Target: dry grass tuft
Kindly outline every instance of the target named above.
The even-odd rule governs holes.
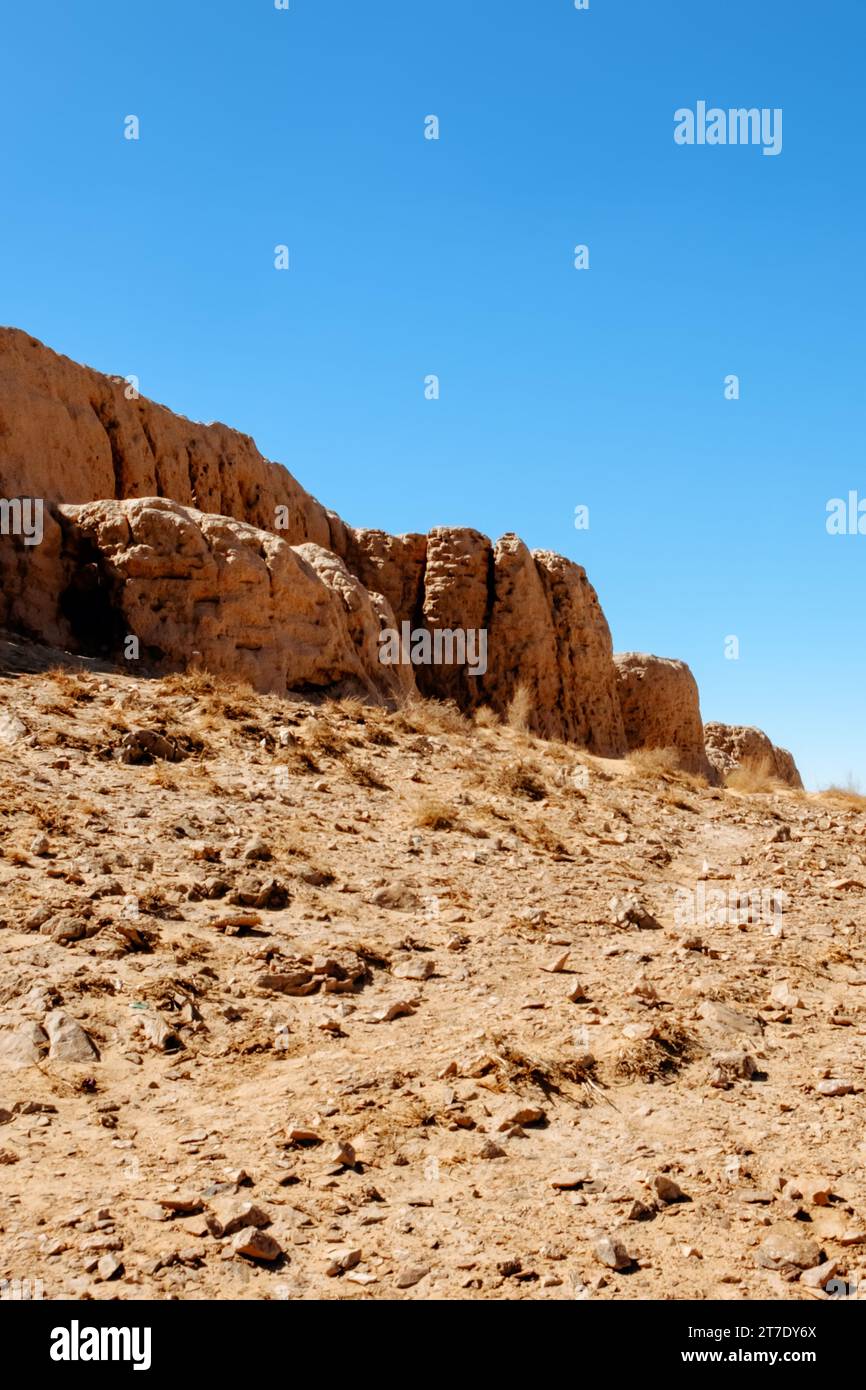
[[[304,746],[314,758],[320,757],[343,758],[346,752],[346,744],[340,735],[326,719],[310,718],[302,726],[300,736]]]
[[[519,1091],[531,1086],[539,1090],[547,1098],[556,1096],[572,1100],[584,1105],[592,1103],[595,1093],[602,1094],[595,1076],[596,1060],[589,1054],[561,1059],[546,1059],[532,1057],[500,1035],[491,1038],[495,1049],[496,1070],[509,1087]],[[573,1087],[579,1088],[575,1094]]]
[[[78,703],[86,703],[92,701],[96,696],[96,688],[91,679],[83,672],[73,669],[58,666],[50,669],[46,674],[47,678],[51,679],[61,694]]]
[[[246,680],[219,673],[213,673],[197,668],[190,669],[163,677],[159,683],[159,688],[162,694],[192,697],[202,697],[213,696],[227,700],[235,700],[254,697],[255,693],[253,686]]]
[[[748,795],[774,792],[784,788],[784,784],[774,775],[771,761],[767,758],[763,758],[757,762],[744,762],[733,769],[725,778],[725,787]]]
[[[418,800],[412,808],[411,824],[417,828],[421,828],[433,830],[452,830],[458,827],[460,823],[460,817],[456,810],[440,800],[430,797],[425,797]]]
[[[347,775],[355,784],[365,788],[379,790],[390,790],[388,784],[370,767],[347,758],[344,763],[344,768]]]
[[[632,775],[639,779],[648,779],[676,774],[681,771],[681,755],[678,749],[672,747],[635,749],[629,752],[627,758]]]
[[[517,687],[507,710],[507,722],[510,728],[522,733],[529,733],[534,710],[532,698],[528,687],[524,682]]]
[[[438,733],[443,734],[467,734],[471,728],[469,721],[452,701],[444,702],[413,697],[403,706],[395,721],[396,726],[406,732],[422,734]]]
[[[818,793],[819,798],[848,809],[866,811],[866,796],[859,789],[859,785],[849,779],[848,784],[844,787],[832,785]]]
[[[547,799],[548,789],[541,776],[537,767],[522,760],[513,764],[509,764],[500,771],[497,781],[499,789],[511,796],[520,796],[535,801]]]
[[[481,706],[475,712],[473,718],[477,727],[484,729],[491,729],[499,727],[501,723],[498,713],[489,706]]]
[[[615,1064],[614,1073],[619,1081],[630,1082],[638,1079],[648,1083],[673,1078],[686,1064],[693,1060],[699,1050],[695,1039],[681,1026],[672,1022],[665,1022],[658,1026],[654,1037],[633,1043],[622,1050]]]

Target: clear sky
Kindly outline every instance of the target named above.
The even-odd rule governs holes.
[[[571,0],[291,0],[288,12],[268,0],[43,0],[4,9],[0,89],[0,319],[101,370],[139,375],[142,392],[195,419],[220,419],[244,430],[348,522],[402,531],[465,523],[495,536],[510,530],[582,562],[600,595],[617,647],[685,658],[700,682],[704,718],[758,724],[795,753],[808,784],[866,780],[864,584],[866,536],[826,534],[827,500],[865,491],[864,0],[724,0],[594,0],[580,12]],[[783,109],[783,148],[770,158],[757,146],[676,145],[673,112],[698,105]],[[576,505],[590,506],[589,531],[574,529]],[[590,247],[589,270],[573,268],[577,243]],[[274,269],[276,245],[289,246],[290,270]],[[427,375],[440,376],[440,399],[424,399]],[[740,376],[740,399],[724,399],[727,375]],[[126,116],[140,118],[140,139],[123,138]],[[439,141],[424,139],[428,115],[440,119]],[[739,660],[725,659],[725,637],[739,638]]]

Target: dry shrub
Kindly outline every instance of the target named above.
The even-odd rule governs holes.
[[[507,722],[510,728],[522,733],[529,733],[534,707],[528,684],[520,683],[517,687],[507,709]]]
[[[300,736],[304,746],[315,757],[329,757],[340,760],[345,754],[346,748],[345,743],[339,734],[326,719],[312,717],[305,722],[300,731]]]
[[[687,771],[682,765],[682,755],[679,749],[671,747],[662,748],[642,749],[632,750],[627,756],[630,775],[634,780],[647,781],[660,781],[667,784],[675,784],[697,792],[708,788],[708,782],[705,776]],[[693,810],[689,805],[684,809]]]
[[[499,727],[501,722],[498,713],[489,706],[481,706],[475,712],[473,718],[477,727],[487,729],[491,729]]]
[[[470,726],[467,719],[452,701],[439,701],[412,695],[404,702],[395,718],[395,727],[404,732],[423,734],[437,733],[446,734],[465,734],[469,732]]]
[[[522,829],[524,839],[537,849],[555,856],[572,858],[570,852],[559,837],[544,820],[538,819],[523,822]]]
[[[766,757],[756,761],[745,761],[731,770],[725,778],[725,787],[746,794],[770,793],[784,789],[784,785],[774,773],[771,761]]]
[[[444,802],[435,798],[425,797],[418,800],[412,808],[411,822],[414,827],[434,830],[454,830],[459,824],[459,813]]]
[[[378,790],[389,790],[388,784],[382,780],[374,770],[366,765],[346,759],[344,765],[346,774],[353,782],[362,787]]]
[[[621,1051],[614,1068],[614,1075],[621,1081],[628,1082],[638,1079],[648,1083],[659,1080],[672,1079],[681,1069],[696,1056],[699,1050],[695,1040],[682,1026],[673,1022],[662,1022],[657,1028],[654,1038],[634,1042]]]
[[[841,787],[834,784],[818,793],[819,798],[848,809],[862,811],[866,810],[866,795],[860,792],[858,784],[849,779],[848,785]]]
[[[169,769],[168,765],[162,762],[156,762],[148,768],[149,775],[148,780],[162,789],[170,791],[178,791],[178,784],[174,779]]]
[[[92,701],[96,695],[96,691],[90,678],[83,671],[57,666],[50,669],[46,674],[47,678],[53,681],[61,694],[78,703],[84,703]]]
[[[215,673],[197,668],[192,668],[185,671],[172,674],[161,678],[158,687],[162,694],[193,697],[206,697],[211,696],[226,700],[248,699],[254,696],[256,692],[250,683],[242,678],[222,673]]]
[[[548,790],[539,772],[538,768],[524,761],[520,761],[514,764],[509,764],[500,771],[497,784],[507,795],[524,797],[530,800],[539,801],[546,799],[548,795]]]
[[[499,1079],[519,1092],[529,1086],[537,1088],[547,1098],[557,1096],[577,1101],[585,1106],[593,1101],[593,1092],[600,1093],[600,1088],[595,1077],[596,1061],[590,1054],[556,1059],[545,1059],[530,1056],[501,1035],[494,1035],[491,1040],[495,1049],[495,1068]],[[575,1086],[579,1088],[576,1094],[571,1088]]]
[[[653,778],[675,774],[681,771],[681,755],[679,750],[673,747],[663,748],[644,748],[632,750],[627,755],[630,770],[636,778]]]

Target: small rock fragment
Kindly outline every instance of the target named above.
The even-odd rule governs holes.
[[[846,1080],[835,1078],[825,1078],[818,1082],[816,1089],[819,1094],[824,1096],[831,1097],[844,1096],[853,1092],[854,1088],[853,1083]]]
[[[101,1280],[108,1281],[118,1277],[124,1268],[122,1261],[114,1255],[110,1253],[106,1253],[98,1260],[96,1268]]]
[[[504,1157],[506,1152],[501,1146],[491,1139],[487,1139],[484,1143],[479,1151],[479,1158],[486,1160],[491,1160]]]
[[[803,1270],[819,1265],[821,1257],[821,1252],[817,1244],[806,1236],[780,1231],[769,1234],[757,1249],[755,1256],[756,1263],[763,1267],[775,1270],[782,1270],[786,1267]]]
[[[634,1264],[634,1260],[628,1253],[623,1243],[613,1237],[603,1237],[595,1243],[595,1254],[599,1261],[608,1268],[619,1271],[629,1268]]]
[[[677,1183],[667,1175],[659,1173],[652,1178],[652,1187],[660,1201],[666,1204],[675,1203],[684,1200],[684,1193]]]
[[[268,1212],[253,1202],[237,1202],[230,1199],[215,1203],[207,1213],[205,1218],[209,1231],[217,1238],[224,1238],[235,1234],[250,1227],[260,1229],[270,1224],[271,1218]]]
[[[235,1254],[251,1259],[269,1262],[273,1262],[283,1253],[280,1245],[276,1239],[263,1230],[250,1226],[237,1233],[232,1242],[231,1248]]]
[[[343,1247],[330,1252],[328,1264],[325,1271],[326,1277],[336,1277],[355,1267],[360,1262],[362,1255],[361,1250],[348,1247]]]
[[[45,1030],[50,1041],[49,1060],[88,1063],[98,1060],[98,1052],[84,1029],[63,1010],[55,1010],[45,1018]]]
[[[828,1282],[836,1276],[840,1267],[839,1260],[831,1259],[805,1270],[800,1276],[800,1283],[808,1288],[817,1289],[823,1289]]]

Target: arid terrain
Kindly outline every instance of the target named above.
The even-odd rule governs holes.
[[[610,761],[529,733],[519,698],[503,716],[408,695],[396,708],[270,692],[195,670],[154,679],[9,636],[0,647],[0,1278],[42,1280],[46,1298],[559,1299],[824,1298],[828,1279],[865,1280],[866,801],[851,794],[812,795],[742,771],[717,788],[656,750]]]

